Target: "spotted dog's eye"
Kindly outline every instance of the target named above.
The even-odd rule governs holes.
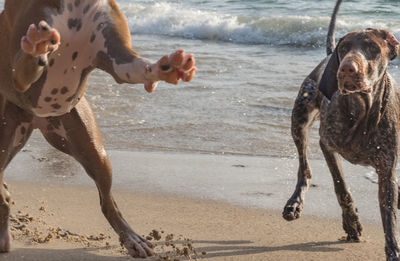
[[[171,66],[169,65],[162,65],[161,68],[161,70],[166,71],[170,70]]]

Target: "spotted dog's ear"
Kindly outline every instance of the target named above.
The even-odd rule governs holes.
[[[389,55],[389,59],[392,60],[396,58],[398,56],[399,52],[399,47],[400,43],[393,34],[387,31],[385,31],[386,34],[385,39],[388,44],[389,50],[390,50]]]
[[[338,45],[333,53],[332,53],[323,73],[318,87],[319,89],[323,94],[325,96],[330,100],[333,95],[338,89],[338,85],[337,74],[339,66],[339,58],[337,48],[338,50],[339,43]]]

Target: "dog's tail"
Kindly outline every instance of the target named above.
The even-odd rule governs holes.
[[[329,55],[333,53],[336,46],[335,35],[335,30],[336,20],[340,5],[342,1],[343,0],[337,0],[331,19],[327,36],[326,45],[326,49],[327,55]]]

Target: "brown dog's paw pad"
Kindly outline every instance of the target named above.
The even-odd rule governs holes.
[[[45,21],[41,21],[38,25],[31,24],[28,29],[26,35],[21,38],[21,49],[26,53],[30,54],[35,57],[45,54],[49,52],[57,49],[60,43],[60,36],[59,32],[55,29],[49,26]]]

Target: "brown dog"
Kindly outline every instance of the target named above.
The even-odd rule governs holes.
[[[349,240],[359,241],[362,229],[356,208],[350,192],[345,183],[342,169],[340,164],[339,155],[351,163],[374,167],[379,177],[379,202],[386,243],[385,248],[387,260],[399,260],[399,246],[396,215],[398,204],[398,187],[395,171],[398,154],[398,133],[400,129],[400,93],[396,83],[387,70],[389,61],[395,58],[398,54],[400,42],[387,30],[367,29],[346,34],[339,42],[335,50],[328,48],[328,57],[322,61],[306,79],[301,88],[293,109],[292,118],[292,135],[299,153],[298,183],[293,194],[286,204],[282,216],[289,221],[299,218],[303,207],[305,195],[308,189],[311,178],[311,170],[309,166],[307,154],[307,143],[309,129],[319,114],[321,119],[320,130],[320,145],[333,178],[335,190],[339,204],[342,208],[343,226]],[[333,16],[328,37],[329,46],[334,48],[335,44],[333,34],[334,22],[339,2]]]
[[[131,48],[130,33],[125,19],[118,8],[115,0],[6,0],[4,10],[0,15],[0,166],[0,184],[2,184],[4,170],[15,155],[25,144],[33,129],[39,129],[49,143],[58,149],[74,157],[94,180],[99,191],[102,211],[109,222],[119,236],[121,241],[133,257],[146,257],[153,254],[152,245],[134,232],[123,218],[114,201],[111,191],[112,170],[93,113],[84,95],[88,75],[92,70],[99,68],[112,75],[118,83],[143,83],[147,92],[152,92],[160,80],[175,84],[180,80],[189,81],[193,78],[195,70],[193,55],[185,55],[182,50],[160,59],[156,64],[140,57]],[[0,252],[10,251],[10,234],[8,224],[10,210],[8,193],[6,187],[0,186]]]

